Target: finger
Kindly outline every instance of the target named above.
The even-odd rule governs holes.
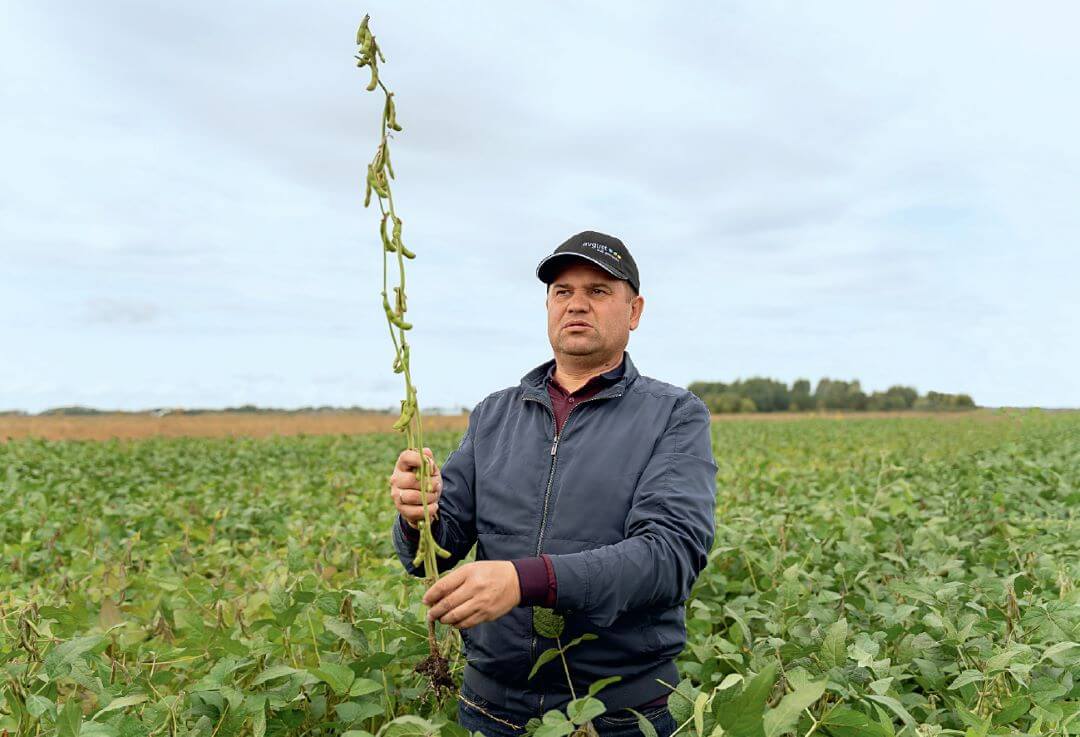
[[[443,624],[460,627],[461,623],[473,617],[478,611],[479,607],[475,600],[471,598],[441,616],[438,620]]]
[[[424,519],[423,507],[419,505],[399,505],[398,510],[407,520],[416,523]],[[430,504],[428,508],[429,515],[433,518],[437,518],[439,509],[437,504]]]
[[[419,472],[414,471],[408,471],[400,472],[396,471],[391,478],[391,485],[396,486],[402,489],[420,489],[420,484]],[[442,484],[441,476],[436,473],[429,474],[428,486],[441,488]]]
[[[412,449],[405,449],[399,455],[396,470],[405,471],[412,471],[420,465],[420,454],[416,451]]]
[[[453,611],[470,604],[470,601],[475,608],[474,598],[466,586],[460,586],[431,607],[428,612],[428,619],[441,621],[446,624],[451,624],[454,622],[447,619]],[[460,613],[464,616],[465,612]]]
[[[438,477],[439,471],[433,459],[429,457],[426,463],[429,478],[434,478]],[[419,481],[420,471],[419,465],[412,470],[412,476],[418,484]]]
[[[478,610],[468,617],[454,625],[459,629],[467,629],[490,620],[490,619],[482,610]]]
[[[407,489],[399,489],[399,498],[401,502],[408,505],[419,506],[422,502],[421,493],[419,490]],[[428,490],[426,497],[427,504],[431,504],[439,500],[440,491]]]
[[[425,447],[424,452],[428,459],[428,464],[430,468],[437,469],[437,465],[433,453],[430,448]]]
[[[423,603],[430,607],[434,605],[444,597],[459,587],[465,580],[465,576],[461,572],[466,569],[464,567],[455,570],[443,577],[429,588],[422,598]]]

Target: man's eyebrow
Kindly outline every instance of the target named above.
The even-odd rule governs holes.
[[[610,287],[612,282],[593,282],[588,284],[584,285],[586,288],[597,287],[597,286]],[[561,287],[572,287],[570,283],[561,282],[552,284],[552,288]]]

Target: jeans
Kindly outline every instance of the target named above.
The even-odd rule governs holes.
[[[523,714],[511,713],[484,699],[464,685],[458,703],[458,723],[471,732],[479,731],[486,737],[521,737],[525,732],[525,725],[531,717],[542,717],[542,714]],[[625,709],[593,718],[593,725],[601,737],[641,737],[642,733],[638,725],[636,716]],[[659,737],[669,737],[678,726],[665,705],[645,710],[643,714],[653,725]]]

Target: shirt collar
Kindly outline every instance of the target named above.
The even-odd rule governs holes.
[[[606,385],[611,384],[619,380],[625,373],[626,362],[625,351],[624,352],[623,358],[617,366],[608,371],[590,378],[588,382],[576,391],[578,391],[596,385]],[[554,375],[556,367],[555,362],[552,362],[547,371],[545,378],[545,384],[553,383],[558,387],[558,383],[554,381]]]

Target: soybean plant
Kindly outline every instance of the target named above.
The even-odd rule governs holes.
[[[424,519],[418,522],[420,538],[414,566],[423,566],[426,581],[429,586],[438,579],[437,557],[447,558],[450,554],[438,545],[431,532],[432,519],[427,505],[431,467],[423,452],[422,419],[410,366],[410,347],[406,335],[413,325],[405,319],[407,307],[405,259],[415,259],[416,255],[404,245],[402,238],[403,221],[396,211],[390,183],[395,176],[390,157],[389,142],[392,132],[400,132],[403,128],[397,121],[394,95],[379,78],[379,63],[385,64],[386,60],[369,27],[369,16],[365,15],[357,31],[356,42],[360,49],[356,57],[358,67],[369,67],[371,77],[366,91],[383,90],[384,100],[380,128],[380,141],[373,158],[367,167],[364,206],[369,207],[374,193],[381,215],[379,228],[382,262],[382,305],[394,349],[393,372],[404,376],[405,398],[401,400],[400,414],[392,428],[405,434],[407,447],[419,451],[421,463],[418,473]],[[434,689],[439,693],[453,685],[446,659],[440,652],[436,638],[434,622],[428,622],[429,656],[417,666],[417,670],[429,676]],[[391,302],[389,287],[390,258],[397,264],[397,285],[392,288],[393,298]]]

